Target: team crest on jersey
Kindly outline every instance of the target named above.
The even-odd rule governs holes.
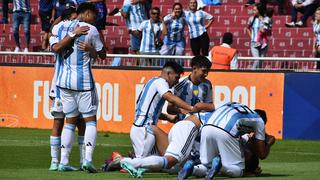
[[[61,101],[57,101],[56,104],[57,107],[63,106],[62,105]]]
[[[199,90],[193,90],[193,94],[194,96],[198,96],[199,92]]]

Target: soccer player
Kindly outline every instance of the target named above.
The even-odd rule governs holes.
[[[178,64],[176,62],[170,61],[164,65],[160,76],[150,79],[144,87],[141,92],[137,101],[136,106],[136,114],[134,122],[130,132],[130,136],[134,151],[137,158],[145,157],[149,155],[154,147],[155,143],[155,137],[152,130],[151,125],[156,125],[158,119],[170,119],[165,115],[160,112],[166,100],[171,103],[178,107],[182,108],[189,112],[190,111],[197,111],[198,109],[188,104],[176,96],[172,94],[170,90],[178,81],[184,69]]]
[[[176,164],[184,162],[189,156],[192,148],[193,143],[198,133],[201,126],[204,122],[202,122],[194,116],[189,116],[184,120],[177,122],[170,130],[168,136],[169,145],[166,149],[164,156],[160,156],[154,155],[148,157],[142,158],[135,158],[133,159],[125,158],[121,160],[121,167],[125,169],[134,177],[142,177],[142,176],[146,169],[154,171],[159,171],[163,169],[166,170],[170,169],[176,165]],[[200,110],[200,102],[194,106]]]
[[[254,132],[255,140],[255,144],[257,155],[260,159],[265,159],[268,155],[271,147],[275,141],[274,137],[265,133],[265,125],[266,117],[263,110],[257,110],[253,111],[243,104],[235,103],[227,103],[214,111],[214,112],[201,113],[199,117],[202,121],[206,122],[203,127],[201,132],[200,155],[201,165],[195,166],[190,168],[184,167],[186,170],[185,176],[178,178],[180,179],[184,179],[193,174],[199,177],[202,177],[206,175],[206,179],[211,179],[220,171],[221,173],[231,177],[239,177],[243,176],[245,167],[245,160],[242,154],[239,139],[242,134]]]
[[[84,161],[81,168],[92,173],[98,172],[92,163],[92,155],[95,147],[97,130],[96,123],[96,113],[98,105],[98,99],[95,87],[95,83],[91,71],[91,64],[96,57],[105,58],[105,49],[101,41],[97,29],[92,24],[94,24],[97,14],[95,6],[89,3],[84,3],[78,6],[77,12],[78,16],[77,19],[69,22],[65,22],[60,28],[52,32],[54,36],[50,42],[53,51],[60,57],[61,63],[59,67],[61,70],[58,76],[56,84],[60,92],[63,107],[63,111],[66,116],[66,123],[63,129],[61,137],[61,158],[59,166],[59,170],[63,171],[74,170],[71,166],[68,165],[72,146],[75,126],[79,115],[81,114],[86,123],[86,127],[84,137],[84,142],[86,146]],[[80,35],[75,31],[80,26],[81,33],[86,32],[85,35]],[[85,46],[83,42],[90,44],[92,46]]]
[[[51,159],[51,164],[49,170],[54,171],[58,170],[59,161],[58,158],[60,150],[61,142],[61,134],[64,123],[65,114],[63,113],[61,100],[60,95],[60,90],[56,88],[56,82],[60,69],[60,63],[59,56],[60,55],[56,54],[55,69],[54,76],[52,82],[50,93],[49,95],[52,100],[52,104],[51,113],[54,118],[52,132],[50,137],[51,155],[52,161]],[[84,144],[84,140],[85,124],[83,119],[79,117],[79,121],[77,122],[78,134],[78,140],[80,155],[80,165],[82,165],[85,151]],[[60,21],[71,21],[77,17],[76,8],[73,6],[68,6],[63,12],[60,18]],[[86,31],[81,31],[81,27],[77,27],[79,31],[75,30],[77,34],[86,33]],[[60,22],[55,28],[59,29],[65,22]]]

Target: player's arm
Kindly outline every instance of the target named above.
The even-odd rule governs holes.
[[[87,34],[89,29],[90,29],[89,26],[77,26],[73,31],[66,36],[60,41],[56,43],[52,46],[52,51],[56,53],[62,52],[61,51],[65,48],[78,36]]]
[[[198,103],[194,106],[196,109],[201,109],[202,111],[211,112],[215,110],[215,107],[213,103],[200,103],[202,102]]]
[[[178,97],[174,95],[170,92],[166,92],[162,97],[170,103],[177,107],[184,109],[188,111],[192,111],[194,110],[193,106],[190,105],[185,102]]]
[[[96,59],[98,55],[97,51],[92,47],[94,46],[92,46],[88,43],[83,42],[79,42],[78,45],[80,49],[84,51],[89,52],[90,57],[92,57],[92,58]]]
[[[270,151],[271,147],[275,142],[275,137],[271,135],[266,134],[266,140],[260,140],[255,138],[255,142],[257,154],[258,156],[261,160],[265,159],[268,155]]]

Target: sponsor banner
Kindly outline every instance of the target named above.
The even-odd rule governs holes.
[[[307,139],[320,140],[320,135],[319,131],[320,129],[320,96],[316,93],[320,92],[320,75],[319,73],[287,73],[285,79],[284,109],[283,121],[284,125],[284,129],[283,138],[288,139]]]
[[[11,67],[1,66],[0,69],[1,74],[0,79],[1,90],[0,91],[0,119],[1,117],[0,126],[5,127],[23,127],[48,129],[52,128],[53,118],[50,113],[51,102],[49,94],[53,72],[53,67]],[[250,107],[264,109],[267,111],[268,117],[267,132],[274,135],[278,138],[282,138],[282,119],[283,97],[283,89],[284,75],[281,73],[252,73],[230,72],[210,72],[208,78],[213,83],[214,103],[219,106],[226,102],[233,101],[237,101],[246,104]],[[97,91],[99,96],[98,121],[98,129],[103,131],[122,132],[129,132],[134,119],[135,107],[135,102],[140,92],[144,85],[150,78],[160,75],[160,70],[124,70],[102,69],[95,69],[93,71],[96,82]],[[159,126],[166,131],[170,129],[172,125],[163,121],[159,121]],[[185,75],[190,74],[187,71]]]

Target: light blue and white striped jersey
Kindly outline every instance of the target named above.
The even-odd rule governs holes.
[[[316,24],[318,23],[314,23],[313,26],[313,30],[315,35],[316,41],[316,45],[320,45],[320,23]]]
[[[128,13],[129,15],[126,19],[126,25],[128,29],[132,30],[136,30],[138,29],[140,24],[145,20],[147,20],[147,13],[145,8],[145,4],[143,3],[132,4],[131,0],[124,0],[123,6],[122,8],[123,12]]]
[[[189,76],[181,78],[180,77],[179,83],[175,86],[174,87],[174,94],[179,97],[184,101],[193,106],[199,102],[210,103],[214,102],[213,101],[212,92],[212,85],[210,81],[206,80],[198,85],[193,84]]]
[[[205,24],[205,20],[209,20],[213,18],[214,17],[210,14],[206,12],[201,10],[198,10],[194,12],[190,11],[184,11],[186,21],[187,21],[188,26],[189,30],[190,38],[191,39],[201,36],[205,31],[206,33]]]
[[[162,29],[163,27],[161,22],[153,23],[152,24],[150,20],[146,20],[142,22],[138,29],[138,30],[142,32],[142,38],[140,48],[140,52],[147,53],[155,53],[159,52],[160,49],[156,47],[154,43],[155,41],[155,34],[157,37],[161,37]],[[153,27],[153,32],[152,29],[152,25]]]
[[[183,41],[184,39],[184,28],[186,24],[186,22],[185,17],[181,17],[174,19],[173,19],[171,14],[168,15],[164,17],[164,22],[166,23],[168,30],[167,34],[165,39],[169,41],[169,45],[171,40],[172,43],[173,42]]]
[[[59,54],[55,54],[55,61],[56,59],[55,63],[54,68],[55,66],[54,74],[51,85],[51,87],[49,95],[50,97],[55,98],[55,97],[60,98],[60,92],[59,88],[56,87],[56,84],[57,78],[61,70],[61,65],[62,61],[60,61],[64,58],[59,58]]]
[[[263,24],[261,20],[260,21],[259,17],[256,17],[256,18],[253,16],[251,16],[248,21],[248,27],[251,28],[251,42],[257,42],[258,32],[259,34],[260,29]]]
[[[63,63],[63,59],[62,54],[56,53],[55,54],[55,64],[54,66],[55,68],[50,91],[49,96],[54,98],[57,97],[59,98],[60,96],[60,92],[59,88],[56,87],[56,82],[59,74],[61,70],[61,64]],[[59,37],[57,33],[53,33],[49,40],[50,44],[50,48],[52,49],[52,45],[62,40],[64,38],[61,36]],[[61,21],[53,27],[52,32],[63,31],[61,30],[65,27],[63,26],[65,21]]]
[[[239,137],[245,133],[251,132],[255,132],[255,138],[261,140],[265,140],[265,127],[264,122],[260,116],[255,112],[246,106],[242,104],[236,103],[227,103],[217,109],[213,112],[200,113],[200,118],[205,121],[204,125],[211,125],[219,128],[225,131],[234,137]]]
[[[28,0],[13,0],[13,12],[19,11],[30,12],[30,1]]]
[[[78,47],[78,42],[83,42],[91,44],[96,51],[101,51],[103,47],[103,44],[100,39],[100,36],[96,28],[96,27],[84,22],[79,22],[77,19],[72,21],[65,21],[58,27],[55,26],[52,31],[53,37],[54,38],[50,38],[50,46],[52,46],[60,40],[58,39],[63,39],[68,33],[74,30],[77,25],[82,26],[89,26],[90,28],[87,35],[83,35],[76,38],[73,44],[70,48],[66,48],[60,53],[59,58],[63,59],[60,67],[61,69],[58,76],[56,83],[58,87],[69,89],[77,91],[88,91],[94,89],[95,85],[91,69],[92,64],[94,59],[90,57],[89,52],[82,51]],[[66,54],[71,51],[70,55]]]
[[[134,121],[134,125],[138,126],[151,125],[151,124],[156,125],[157,123],[158,118],[162,110],[162,108],[165,102],[165,99],[161,97],[167,92],[170,91],[169,86],[169,85],[166,80],[160,77],[156,77],[151,79],[146,83],[146,84],[142,90],[137,100],[136,105],[136,116]]]

